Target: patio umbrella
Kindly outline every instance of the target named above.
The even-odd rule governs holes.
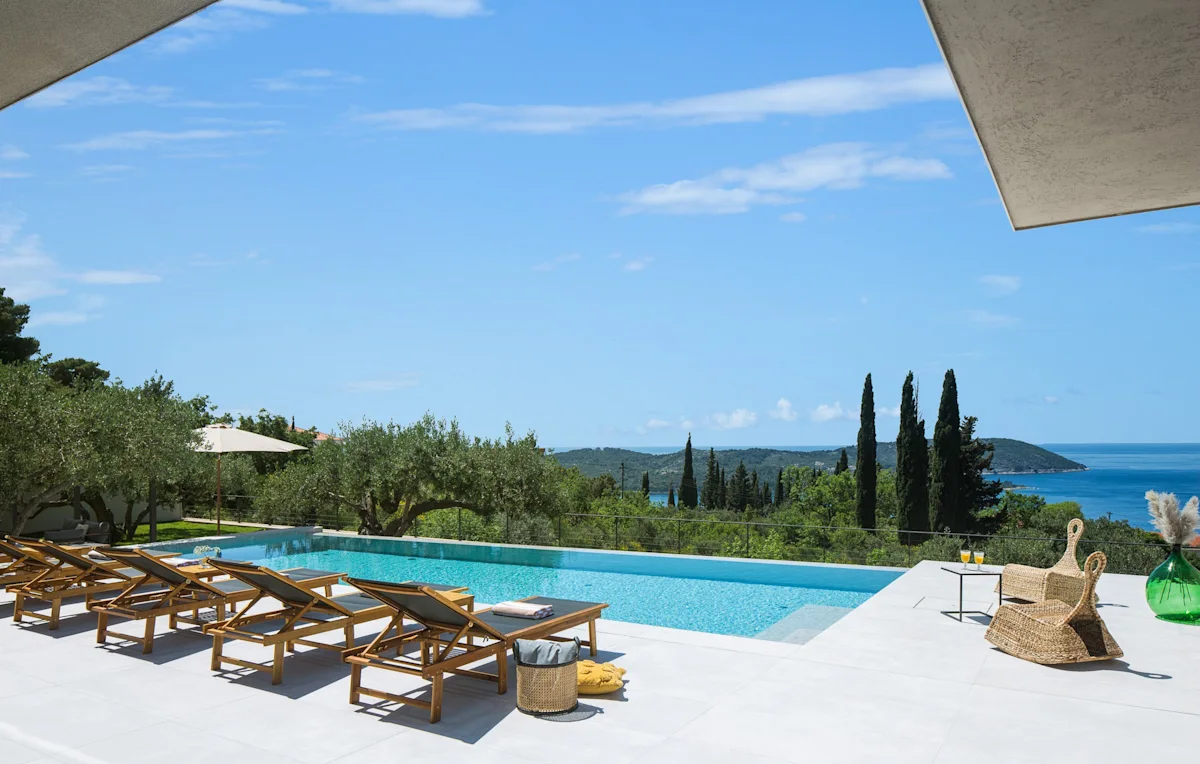
[[[272,452],[277,453],[306,450],[303,446],[238,429],[227,424],[212,424],[195,430],[202,437],[195,450],[199,452],[208,452],[217,454],[217,483],[216,506],[217,532],[221,531],[221,457],[222,453],[247,452]]]

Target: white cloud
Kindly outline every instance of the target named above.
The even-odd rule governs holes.
[[[746,428],[756,424],[758,418],[756,413],[744,408],[738,408],[728,413],[719,412],[711,414],[708,419],[712,427],[719,430],[738,429]]]
[[[663,429],[672,427],[674,423],[670,422],[670,421],[658,418],[651,418],[646,422],[645,427],[647,429]]]
[[[1141,226],[1136,229],[1139,233],[1154,234],[1187,234],[1200,232],[1200,224],[1183,222],[1171,223],[1153,224]]]
[[[804,222],[807,218],[806,214],[799,212],[789,212],[781,215],[780,218],[781,222],[796,224]]]
[[[4,170],[0,170],[0,179],[16,179],[32,177],[31,173],[16,171]]]
[[[986,287],[987,291],[994,296],[1001,296],[1014,293],[1019,290],[1022,282],[1020,276],[996,275],[986,275],[979,278],[978,282]]]
[[[53,108],[57,107],[141,103],[160,103],[170,98],[173,91],[171,87],[135,85],[121,78],[104,76],[97,76],[88,78],[74,78],[65,80],[29,97],[24,103],[28,108]]]
[[[986,310],[968,310],[966,314],[969,321],[980,325],[994,327],[1010,326],[1018,322],[1017,318],[1010,315],[994,313]]]
[[[12,144],[0,145],[0,160],[9,161],[21,160],[29,157],[29,154]]]
[[[837,143],[824,145],[747,168],[727,168],[700,179],[656,185],[621,195],[618,200],[623,203],[621,214],[648,212],[664,214],[730,214],[746,212],[751,206],[787,204],[799,201],[793,194],[824,188],[841,190],[861,187],[868,179],[915,180],[946,179],[952,177],[949,168],[939,160],[892,156],[868,144],[854,143]]]
[[[161,276],[136,270],[89,270],[78,275],[78,280],[82,283],[88,284],[121,285],[156,283],[162,280]]]
[[[896,418],[900,417],[900,406],[898,405],[892,408],[884,407],[878,407],[875,412],[880,415]]]
[[[957,94],[946,68],[939,63],[909,68],[884,69],[859,73],[805,78],[754,88],[671,100],[600,105],[528,105],[506,106],[466,103],[446,108],[401,109],[357,115],[355,121],[385,129],[405,130],[463,128],[503,132],[546,133],[570,132],[597,127],[629,126],[661,123],[698,125],[720,123],[753,122],[780,115],[828,116],[875,110],[898,104],[957,98]]]
[[[351,392],[368,393],[392,392],[417,386],[418,382],[418,375],[413,373],[406,373],[391,377],[349,382],[345,384],[345,389]]]
[[[372,14],[396,14],[426,15],[444,18],[461,18],[485,14],[486,11],[482,0],[326,0],[332,9],[346,12]]]
[[[777,402],[775,407],[769,412],[769,416],[772,418],[790,422],[796,420],[799,415],[789,400],[785,398],[780,398]]]
[[[359,83],[363,82],[363,77],[321,68],[291,70],[280,76],[272,78],[262,78],[255,81],[258,86],[269,91],[281,92],[286,91],[312,91],[329,89],[338,85]]]
[[[645,270],[653,261],[654,257],[641,257],[643,258],[632,259],[624,263],[622,267],[623,270],[631,272],[639,272]]]
[[[276,134],[280,132],[272,127],[252,130],[240,130],[196,129],[180,131],[139,130],[122,132],[101,136],[77,143],[66,144],[62,147],[81,152],[107,150],[143,150],[168,145],[175,145],[195,143],[209,143],[249,136],[258,136]]]
[[[839,401],[831,405],[827,404],[821,404],[811,411],[811,420],[819,423],[823,422],[843,420],[854,421],[858,419],[857,414],[846,410],[841,405]]]
[[[135,168],[131,165],[119,164],[103,164],[101,165],[90,165],[82,167],[78,173],[83,176],[92,178],[99,181],[116,179],[117,177],[133,170]]]
[[[1046,395],[1043,399],[1046,404],[1053,405],[1059,403],[1060,399],[1058,397],[1050,395]]]

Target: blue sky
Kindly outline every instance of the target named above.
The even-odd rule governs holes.
[[[33,307],[32,332],[55,357],[84,356],[133,383],[159,370],[187,394],[207,393],[226,411],[270,410],[325,429],[363,417],[409,421],[427,410],[458,419],[473,434],[498,435],[506,421],[554,446],[674,444],[693,431],[697,445],[833,444],[853,441],[863,375],[874,373],[881,437],[892,437],[900,387],[909,368],[921,379],[923,413],[933,424],[943,371],[956,369],[963,412],[980,416],[982,433],[1041,442],[1195,441],[1200,419],[1194,401],[1195,282],[1200,276],[1200,213],[1187,209],[1013,233],[918,3],[683,2],[514,0],[228,0],[0,114],[0,284]]]

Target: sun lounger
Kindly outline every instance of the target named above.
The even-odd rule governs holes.
[[[227,609],[256,598],[260,592],[254,587],[238,579],[210,580],[226,572],[196,560],[195,567],[181,567],[166,562],[143,549],[106,549],[114,560],[138,572],[141,577],[132,581],[113,598],[90,603],[89,609],[98,614],[96,643],[105,644],[110,634],[123,640],[140,642],[144,654],[152,653],[156,620],[161,616],[168,616],[170,628],[175,629],[181,623],[201,626],[226,619]],[[341,577],[342,573],[302,568],[284,571],[281,575],[304,589],[325,588],[327,592]],[[133,621],[145,621],[144,634],[141,638],[110,630],[107,625],[112,617]],[[213,610],[215,615],[206,619],[200,610]]]
[[[441,592],[419,584],[400,584],[348,578],[347,582],[387,605],[392,617],[388,625],[370,644],[346,651],[343,659],[351,665],[350,703],[358,703],[361,695],[428,709],[431,722],[436,723],[441,717],[444,673],[452,673],[495,682],[501,695],[507,690],[507,652],[517,639],[567,640],[559,633],[576,626],[587,624],[589,629],[588,647],[596,654],[596,621],[607,604],[537,597],[528,598],[524,601],[553,608],[553,615],[538,620],[500,615],[484,610],[471,612],[457,606]],[[369,666],[421,677],[431,682],[431,701],[426,701],[362,686],[362,671]],[[495,659],[497,666],[495,674],[465,667],[488,658]],[[419,656],[405,655],[405,648],[413,644],[419,645]],[[402,623],[406,618],[417,623],[417,630],[405,630]],[[395,658],[384,654],[395,649]]]
[[[13,618],[15,622],[22,622],[24,616],[47,621],[51,630],[58,629],[61,604],[64,599],[82,596],[89,607],[94,596],[120,591],[138,578],[140,572],[113,562],[103,562],[89,558],[86,551],[62,546],[46,540],[14,539],[24,547],[37,553],[46,569],[28,581],[7,586],[7,591],[15,595]],[[52,606],[50,615],[25,610],[25,603],[30,599],[47,602]]]
[[[256,597],[241,613],[205,628],[213,639],[211,670],[220,671],[225,664],[271,673],[272,685],[282,682],[285,650],[293,653],[297,644],[340,653],[355,646],[355,625],[391,616],[391,609],[376,599],[360,593],[352,593],[332,597],[319,595],[271,569],[246,563],[212,559],[209,564],[254,589]],[[227,639],[250,642],[274,650],[270,663],[259,663],[228,657],[222,653]],[[315,635],[338,630],[344,633],[345,647],[312,640]],[[252,606],[266,596],[282,602],[282,608],[260,613],[251,612]]]
[[[5,561],[0,567],[0,585],[6,589],[11,586],[26,583],[44,572],[66,566],[64,562],[46,557],[39,551],[20,544],[11,538],[0,540],[0,554],[4,555]]]

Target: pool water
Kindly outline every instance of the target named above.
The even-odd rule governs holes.
[[[389,581],[417,580],[468,587],[478,603],[491,603],[537,595],[609,603],[603,617],[623,621],[728,635],[757,636],[805,606],[853,609],[899,575],[898,571],[704,558],[693,559],[642,553],[595,552],[352,537],[310,534],[276,536],[265,543],[248,534],[203,543],[220,547],[225,558],[253,561],[275,569],[306,567],[343,572],[356,577]],[[167,545],[187,553],[194,543]]]

